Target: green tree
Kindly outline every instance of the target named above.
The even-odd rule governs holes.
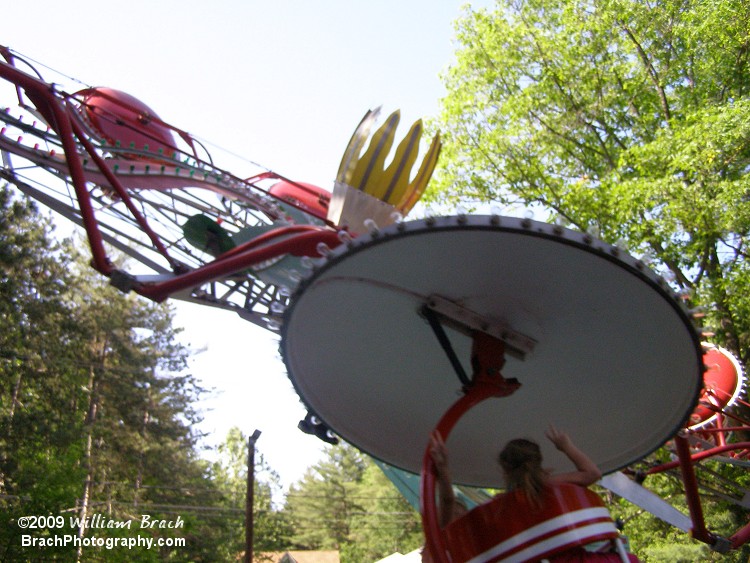
[[[70,336],[78,351],[78,363],[85,382],[83,386],[86,397],[82,405],[82,466],[86,476],[81,480],[78,507],[80,521],[103,512],[112,518],[140,520],[142,513],[161,519],[172,519],[168,505],[186,506],[185,493],[197,483],[204,485],[203,472],[193,453],[198,438],[191,427],[199,418],[192,405],[202,392],[192,376],[180,372],[186,365],[187,351],[176,343],[177,330],[172,327],[172,311],[168,305],[150,303],[131,294],[123,295],[79,260],[75,269],[80,290],[70,295],[76,330]],[[148,534],[172,538],[184,536],[192,542],[191,549],[199,553],[202,548],[202,534],[191,534],[201,523],[186,513],[187,523],[184,530],[149,530]],[[145,561],[169,556],[172,550],[150,550],[139,555]],[[99,556],[79,547],[78,556],[83,559]],[[82,537],[91,532],[79,527],[77,533]]]
[[[650,4],[627,0],[595,2],[555,0],[499,2],[495,10],[470,12],[457,23],[457,60],[444,77],[448,92],[437,124],[444,135],[443,167],[430,197],[451,201],[485,201],[539,207],[582,230],[593,230],[611,242],[620,242],[636,253],[650,253],[663,272],[669,272],[676,286],[695,292],[697,301],[713,304],[711,316],[723,344],[745,361],[748,357],[748,278],[744,240],[749,227],[747,202],[750,119],[748,48],[750,6],[745,1],[662,1]]]
[[[327,448],[327,458],[310,468],[299,482],[291,486],[287,496],[285,509],[293,524],[295,532],[292,540],[294,547],[302,549],[338,549],[343,563],[369,563],[397,552],[408,553],[424,544],[420,517],[383,473],[377,465],[351,445],[343,444]]]
[[[21,530],[16,524],[16,517],[28,514],[57,514],[73,505],[84,475],[77,463],[82,453],[80,439],[82,420],[75,417],[83,397],[75,352],[67,336],[74,325],[66,293],[76,282],[68,271],[64,255],[65,246],[54,242],[49,224],[27,200],[15,198],[6,186],[0,189],[0,323],[3,328],[0,332],[0,559],[11,560],[20,547]],[[46,552],[54,557],[70,550],[53,548]]]
[[[166,560],[219,561],[216,548],[224,542],[216,527],[202,516],[218,499],[207,464],[196,456],[196,435],[192,429],[199,416],[193,406],[202,391],[191,376],[182,372],[188,352],[176,343],[170,308],[120,294],[74,258],[75,252],[70,242],[55,243],[49,225],[32,206],[3,187],[0,191],[0,365],[0,559],[9,561],[26,559],[100,561],[153,561]],[[111,519],[140,521],[142,514],[173,521],[178,513],[185,521],[184,529],[139,531],[137,523],[131,530],[108,530],[108,535],[144,535],[186,538],[187,546],[177,550],[106,550],[68,546],[29,550],[22,547],[18,517],[25,515],[49,515],[79,518],[99,513]],[[64,533],[78,533],[78,528],[65,526]],[[34,534],[38,537],[50,534],[42,529]]]
[[[442,165],[429,197],[440,202],[474,204],[487,202],[538,209],[551,219],[588,231],[644,257],[696,306],[706,306],[706,325],[717,333],[714,339],[746,363],[750,356],[750,280],[746,256],[746,241],[750,226],[749,182],[750,158],[750,4],[742,0],[663,0],[647,3],[630,0],[500,0],[493,10],[468,10],[456,24],[458,46],[455,62],[445,74],[447,93],[435,126],[440,128],[444,142]],[[672,561],[706,551],[683,535],[658,541],[659,526],[633,513],[629,522],[636,551],[648,546],[643,558],[650,561]],[[747,521],[744,509],[710,501],[705,508],[712,529],[734,531]],[[746,485],[746,470],[722,466],[721,476]],[[747,548],[726,559],[746,560]],[[667,485],[649,477],[658,489]]]
[[[340,549],[349,539],[352,532],[352,518],[355,513],[362,513],[364,509],[360,499],[356,492],[362,481],[367,462],[364,456],[352,446],[343,443],[327,449],[327,458],[307,470],[302,479],[290,487],[286,501],[286,509],[296,531],[292,540],[296,547],[304,549]]]
[[[227,527],[226,545],[222,546],[222,551],[228,560],[245,550],[246,501],[248,470],[248,437],[237,427],[232,427],[229,431],[225,440],[218,448],[219,458],[212,466],[213,479],[222,496],[222,504],[225,508],[224,523]],[[261,454],[255,456],[253,502],[254,521],[253,526],[253,546],[254,552],[280,551],[289,547],[292,530],[286,514],[274,505],[274,495],[281,492],[280,476],[272,469]]]
[[[420,515],[410,505],[376,464],[369,462],[356,492],[361,501],[363,512],[353,516],[350,536],[346,545],[342,547],[342,561],[367,563],[384,558],[394,553],[408,553],[421,547],[424,542]]]

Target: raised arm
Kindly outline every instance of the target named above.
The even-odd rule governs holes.
[[[436,469],[439,502],[438,506],[439,520],[440,527],[446,526],[453,519],[456,506],[456,500],[449,468],[447,449],[441,435],[437,432],[433,432],[430,437],[430,454]]]
[[[584,452],[574,445],[567,433],[558,430],[554,427],[550,426],[546,434],[547,438],[572,461],[577,470],[572,472],[556,474],[549,477],[552,482],[562,482],[576,484],[582,486],[588,486],[598,481],[602,475],[598,467]]]

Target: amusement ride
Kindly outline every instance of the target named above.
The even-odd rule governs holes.
[[[549,421],[568,429],[605,475],[599,484],[721,552],[737,549],[750,540],[750,523],[729,537],[719,537],[705,526],[701,497],[710,494],[750,509],[748,490],[730,481],[722,491],[707,490],[700,477],[708,460],[748,468],[750,420],[743,418],[743,368],[730,352],[705,340],[698,327],[700,313],[644,262],[590,234],[526,218],[464,214],[405,219],[425,191],[442,147],[439,135],[424,143],[422,120],[415,122],[394,149],[398,110],[379,123],[379,110],[367,112],[350,139],[331,190],[262,170],[241,179],[216,165],[205,146],[189,133],[162,120],[149,106],[125,92],[103,87],[65,88],[62,81],[50,82],[24,56],[0,46],[0,77],[13,95],[0,110],[0,178],[86,231],[94,268],[119,289],[157,301],[179,299],[235,312],[242,318],[279,335],[281,353],[291,381],[309,413],[298,427],[332,444],[340,437],[375,458],[400,491],[421,510],[429,554],[436,561],[537,561],[574,546],[619,539],[619,533],[597,495],[563,494],[551,510],[524,516],[482,494],[481,490],[502,488],[494,449],[517,435],[537,439],[549,464],[563,468],[570,462],[542,440]],[[434,466],[427,449],[428,437],[436,430],[448,442],[457,490],[471,511],[441,530],[436,518]],[[648,489],[648,474],[673,473],[682,478],[689,514],[684,514]],[[634,465],[666,444],[673,460],[634,471]],[[112,261],[110,247],[130,258],[126,269]],[[491,522],[494,532],[475,532]]]

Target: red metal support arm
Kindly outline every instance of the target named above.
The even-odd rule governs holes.
[[[498,372],[504,363],[504,345],[501,341],[483,333],[474,333],[472,356],[472,364],[475,370],[472,382],[464,388],[465,394],[448,409],[434,429],[446,442],[450,433],[462,416],[472,408],[488,398],[509,396],[521,386],[515,379],[506,379]],[[420,488],[420,505],[427,548],[435,563],[450,563],[447,553],[447,549],[439,523],[435,499],[435,487],[436,469],[430,453],[429,443],[424,454]]]
[[[97,154],[93,145],[85,136],[79,125],[70,119],[72,130],[81,144],[110,184],[117,193],[140,227],[149,238],[156,249],[161,254],[169,261],[173,268],[177,268],[177,263],[171,258],[166,248],[158,236],[151,228],[145,218],[133,203],[131,198],[119,180],[106,165],[101,157]],[[80,157],[77,152],[71,155],[66,149],[66,161],[70,167],[72,161],[81,166]],[[90,197],[84,185],[83,196],[89,203]],[[81,194],[77,199],[81,202]],[[67,111],[73,111],[69,107]],[[87,228],[87,234],[91,235]]]
[[[731,444],[727,444],[723,446],[719,446],[691,454],[687,452],[687,457],[685,460],[693,463],[730,451],[737,451],[750,449],[750,442],[738,442]],[[681,457],[680,459],[653,467],[646,471],[646,475],[651,475],[674,469],[683,465],[684,461]]]
[[[174,277],[166,281],[146,284],[137,284],[132,288],[135,292],[158,302],[165,300],[172,294],[242,270],[260,262],[286,254],[304,255],[313,256],[317,255],[316,245],[323,242],[330,246],[334,246],[340,243],[336,232],[329,230],[320,230],[316,231],[306,231],[284,240],[245,252],[233,255],[225,259],[220,258],[200,268]]]
[[[427,548],[436,563],[451,563],[446,554],[446,547],[439,524],[435,498],[435,489],[436,469],[428,447],[424,455],[421,478],[420,503]],[[458,400],[444,415],[436,426],[435,431],[446,441],[454,426],[462,416],[477,404],[496,395],[497,389],[489,384],[471,386],[465,395]]]
[[[115,269],[107,256],[86,187],[85,171],[77,153],[77,147],[74,137],[73,125],[65,107],[50,85],[21,71],[10,64],[0,63],[0,76],[13,83],[24,90],[28,98],[44,116],[50,127],[58,133],[67,160],[69,171],[79,205],[83,223],[91,248],[95,269],[108,276]]]
[[[692,536],[696,539],[705,543],[712,544],[716,541],[716,537],[708,532],[705,523],[698,489],[698,485],[690,452],[690,448],[687,438],[681,434],[675,436],[675,444],[679,460],[687,502],[692,523]]]

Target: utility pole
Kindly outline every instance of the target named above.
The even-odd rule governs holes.
[[[257,428],[248,440],[248,461],[247,480],[246,503],[246,511],[245,542],[246,542],[244,563],[252,563],[253,557],[253,544],[254,520],[253,516],[254,494],[254,486],[255,444],[261,433]]]

